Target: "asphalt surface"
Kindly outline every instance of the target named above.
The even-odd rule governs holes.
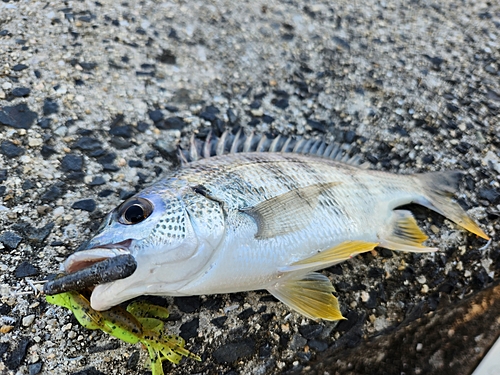
[[[229,129],[318,138],[351,144],[374,169],[405,173],[459,169],[466,173],[456,198],[492,239],[491,244],[468,234],[440,216],[419,208],[415,211],[421,228],[430,236],[428,244],[442,249],[437,253],[421,255],[398,253],[380,249],[324,271],[336,288],[346,322],[314,322],[293,313],[264,291],[212,296],[153,299],[172,310],[168,330],[186,338],[188,348],[203,358],[201,363],[185,360],[178,365],[164,364],[166,374],[267,374],[290,373],[470,374],[500,333],[498,291],[494,286],[500,271],[499,224],[500,208],[500,7],[496,2],[382,1],[253,2],[209,1],[172,2],[134,1],[120,2],[69,1],[62,3],[7,1],[0,2],[0,374],[135,374],[147,372],[145,350],[81,327],[67,310],[47,304],[39,293],[44,279],[58,271],[59,264],[96,230],[103,215],[134,192],[166,175],[176,165],[175,152],[178,145],[185,146],[193,133],[202,138],[211,130],[216,134]],[[441,335],[439,321],[452,327]]]

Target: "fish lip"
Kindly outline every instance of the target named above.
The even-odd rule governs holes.
[[[125,254],[130,254],[129,248],[133,240],[129,239],[118,243],[113,243],[101,245],[96,245],[87,249],[76,252],[68,257],[61,266],[62,270],[65,274],[70,274],[90,266],[94,264],[110,258]]]

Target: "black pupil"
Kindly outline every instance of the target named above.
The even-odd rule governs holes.
[[[124,214],[124,218],[129,222],[133,224],[137,223],[145,219],[144,210],[141,206],[137,205],[133,205],[126,209],[126,210]]]

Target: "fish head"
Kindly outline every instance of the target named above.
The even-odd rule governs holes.
[[[185,182],[172,179],[153,185],[128,199],[113,210],[105,217],[96,235],[89,241],[84,250],[76,252],[65,261],[63,266],[65,273],[72,273],[104,259],[123,254],[132,254],[137,264],[137,268],[130,276],[95,286],[90,299],[92,309],[103,310],[140,295],[179,295],[178,290],[193,281],[207,269],[212,258],[224,236],[224,217],[221,204],[207,197]]]

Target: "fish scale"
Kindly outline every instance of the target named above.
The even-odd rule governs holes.
[[[251,138],[244,141],[238,136],[228,145],[224,135],[220,141],[207,140],[206,146],[197,146],[207,157],[213,149],[218,155],[188,162],[184,157],[184,165],[163,180],[136,194],[109,214],[99,232],[89,243],[88,249],[70,256],[65,263],[68,273],[91,258],[114,256],[116,252],[102,250],[116,246],[122,252],[131,254],[138,265],[133,275],[95,286],[90,301],[94,309],[102,310],[142,294],[178,296],[237,292],[259,289],[266,289],[291,308],[313,319],[342,320],[342,315],[330,281],[317,271],[379,246],[394,250],[425,252],[438,250],[422,245],[427,238],[420,230],[411,212],[398,207],[412,203],[420,204],[441,214],[473,233],[483,238],[489,238],[450,196],[455,192],[460,173],[454,172],[402,175],[364,169],[341,161],[352,160],[341,153],[342,147],[331,147],[312,141],[282,142]],[[226,150],[244,149],[252,151],[252,147],[275,150],[288,148],[312,150],[320,155],[311,155],[286,152],[243,152],[221,155]],[[132,206],[134,214],[141,211],[141,204],[146,205],[143,217],[133,223],[127,222],[128,209]],[[194,143],[189,155],[198,159]],[[334,155],[334,159],[326,158],[325,154]]]

